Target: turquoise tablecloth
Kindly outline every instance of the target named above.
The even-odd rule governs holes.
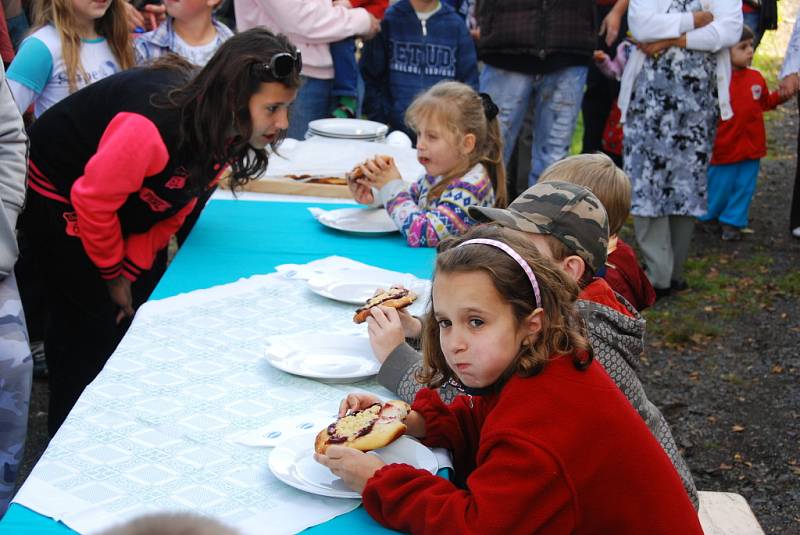
[[[303,263],[333,255],[343,256],[384,268],[406,272],[425,278],[430,278],[434,256],[434,250],[409,248],[400,234],[378,235],[360,235],[344,233],[324,227],[315,221],[307,210],[311,204],[298,203],[214,200],[207,206],[191,234],[177,255],[151,297],[159,299],[194,290],[232,282],[244,277],[271,272],[276,265],[287,263]],[[0,522],[0,534],[61,534],[74,532],[63,525],[17,504],[13,504]],[[393,533],[378,526],[361,508],[309,529],[305,533]],[[327,210],[345,206],[323,205]]]

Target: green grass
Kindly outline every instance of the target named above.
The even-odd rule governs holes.
[[[692,344],[699,345],[728,332],[733,319],[772,307],[775,298],[800,295],[800,272],[793,271],[776,276],[771,270],[773,258],[757,253],[747,258],[740,258],[734,255],[705,253],[702,258],[692,258],[687,261],[685,275],[691,290],[645,311],[644,315],[648,321],[648,333],[654,336],[667,346],[676,348]]]
[[[569,153],[571,155],[580,154],[582,150],[582,141],[584,130],[583,120],[582,117],[582,113],[579,113],[575,129],[573,134],[570,148]]]

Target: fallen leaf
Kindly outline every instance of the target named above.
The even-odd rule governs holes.
[[[699,381],[700,375],[701,374],[697,371],[692,371],[694,372],[690,372],[688,376],[690,380],[694,381],[695,382]]]
[[[784,369],[781,365],[777,364],[776,364],[772,366],[771,371],[772,374],[779,374],[783,372],[785,370]]]
[[[710,423],[716,423],[718,417],[711,415],[707,417],[707,421]],[[792,464],[791,461],[790,464]]]
[[[734,466],[725,463],[721,463],[719,466],[719,469],[722,470],[727,471],[732,469],[733,467]]]
[[[734,432],[743,432],[745,429],[746,428],[738,424],[734,424],[731,429],[733,433]]]

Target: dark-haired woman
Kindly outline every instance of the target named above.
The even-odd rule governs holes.
[[[50,384],[49,431],[54,434],[85,387],[98,374],[124,334],[136,307],[148,298],[158,279],[149,273],[158,252],[162,250],[204,193],[215,186],[225,168],[231,166],[231,186],[241,185],[267,168],[267,145],[276,146],[288,126],[287,110],[299,87],[300,55],[287,39],[261,28],[241,33],[224,43],[205,67],[196,74],[188,64],[174,58],[148,68],[128,70],[99,81],[56,104],[36,121],[30,133],[29,197],[20,223],[32,245],[34,260],[45,276],[49,315],[44,337]]]

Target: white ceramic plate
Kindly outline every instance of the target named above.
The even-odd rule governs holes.
[[[381,234],[397,232],[398,230],[393,221],[386,211],[382,208],[375,209],[361,208],[345,208],[341,209],[323,211],[314,217],[323,225],[341,231],[364,234]]]
[[[340,478],[331,473],[329,469],[313,460],[314,440],[318,430],[296,435],[277,445],[271,453],[269,459],[269,468],[275,477],[294,488],[315,494],[332,497],[360,499],[360,494],[349,489]],[[422,444],[407,436],[403,436],[385,448],[371,452],[382,458],[387,464],[396,463],[405,463],[428,471],[435,475],[438,469],[438,462],[433,452]]]
[[[388,133],[388,126],[379,122],[357,119],[328,118],[315,120],[309,123],[309,130],[323,135],[356,138],[384,136]]]
[[[271,336],[267,340],[268,345],[265,351],[268,362],[274,367],[291,374],[314,379],[324,382],[333,382],[342,383],[358,381],[376,375],[380,368],[380,364],[374,357],[367,337],[360,334],[322,333],[299,333],[292,335]]]
[[[416,278],[412,275],[365,269],[364,270],[354,269],[352,270],[340,270],[309,279],[307,283],[310,290],[319,295],[331,299],[352,304],[363,305],[375,292],[379,288],[387,289],[396,284],[400,284],[404,287],[415,292],[418,297],[412,307],[423,308],[430,291],[430,281]]]

